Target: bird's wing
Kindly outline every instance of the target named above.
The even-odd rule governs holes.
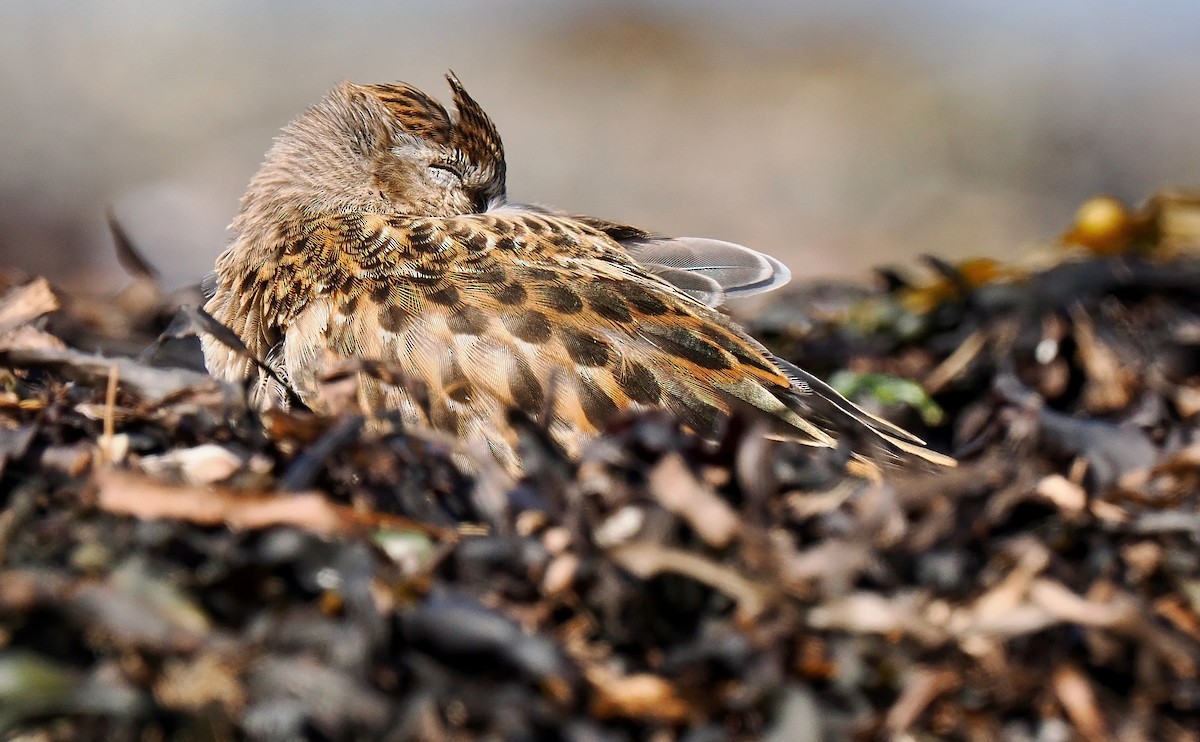
[[[701,435],[714,436],[731,410],[758,409],[796,440],[823,446],[835,445],[834,437],[808,417],[813,387],[790,376],[765,349],[720,314],[642,267],[602,231],[568,218],[513,209],[446,218],[339,215],[316,221],[292,241],[267,281],[267,289],[287,312],[260,312],[260,319],[283,338],[273,354],[302,400],[319,410],[322,404],[320,378],[345,359],[379,360],[402,370],[408,383],[394,383],[360,373],[356,397],[364,410],[398,409],[405,418],[487,444],[502,461],[513,463],[512,440],[504,423],[508,408],[525,409],[570,449],[583,434],[597,433],[618,410],[664,406]],[[894,430],[838,396],[828,409],[887,441],[898,440]],[[832,389],[814,394],[824,401]]]
[[[770,291],[785,285],[791,278],[791,271],[775,258],[738,244],[714,239],[691,237],[670,237],[654,234],[635,227],[593,217],[569,215],[569,219],[585,224],[602,232],[622,246],[629,255],[641,265],[694,298],[712,307],[720,306],[729,298],[737,298]],[[551,211],[535,208],[540,214],[557,215]]]
[[[738,244],[705,238],[680,237],[676,238],[653,238],[627,241],[624,245],[628,253],[638,262],[672,283],[700,299],[710,306],[719,306],[727,298],[736,298],[769,291],[786,284],[792,278],[789,269],[773,257]],[[716,289],[688,289],[689,282],[714,285]]]

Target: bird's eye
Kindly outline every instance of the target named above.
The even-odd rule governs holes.
[[[462,175],[456,170],[446,165],[440,164],[430,164],[427,169],[428,176],[433,182],[448,186],[462,185]]]

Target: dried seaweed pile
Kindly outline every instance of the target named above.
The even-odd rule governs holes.
[[[494,471],[460,472],[451,442],[418,432],[372,435],[360,419],[250,413],[238,391],[178,365],[190,348],[178,324],[157,344],[175,299],[159,295],[146,274],[117,301],[101,308],[55,295],[44,282],[7,279],[0,306],[0,728],[50,739],[107,738],[686,739],[869,739],[903,733],[926,738],[1043,740],[1196,739],[1200,723],[1200,473],[1200,260],[1161,249],[1171,235],[1155,211],[1102,233],[1113,243],[1033,272],[984,262],[953,266],[931,261],[938,280],[917,283],[893,271],[879,290],[847,285],[800,286],[762,311],[752,328],[782,355],[824,375],[838,368],[858,396],[923,431],[962,460],[957,470],[845,474],[846,454],[765,440],[750,421],[734,420],[719,445],[699,443],[662,414],[622,419],[578,461],[568,461],[516,411],[528,475],[515,483]]]

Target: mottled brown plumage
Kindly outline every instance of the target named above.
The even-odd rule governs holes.
[[[329,404],[321,380],[349,359],[379,360],[403,371],[411,384],[359,372],[354,399],[364,412],[398,411],[406,424],[430,426],[487,449],[512,472],[521,470],[506,412],[515,406],[538,418],[571,453],[622,410],[664,406],[700,435],[715,435],[731,411],[752,411],[773,423],[774,431],[816,445],[834,445],[833,431],[858,429],[891,451],[905,451],[945,463],[907,433],[858,409],[812,377],[780,361],[713,308],[725,293],[750,293],[786,281],[786,269],[771,259],[738,246],[706,240],[671,240],[613,222],[506,204],[504,149],[490,119],[451,74],[456,115],[409,85],[341,85],[286,128],[252,181],[233,226],[234,241],[217,262],[215,292],[205,309],[231,328],[254,354],[276,369],[307,405],[319,411]],[[254,402],[264,407],[285,404],[286,396],[254,363],[212,339],[204,341],[209,370],[224,379],[252,381]]]

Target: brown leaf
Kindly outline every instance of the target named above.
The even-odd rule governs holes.
[[[57,309],[61,306],[45,278],[37,278],[29,283],[9,289],[0,298],[0,336],[47,313]]]
[[[634,541],[625,543],[610,550],[610,557],[618,564],[639,578],[646,579],[665,572],[684,575],[726,594],[738,603],[739,619],[751,621],[763,612],[769,603],[777,596],[777,592],[772,586],[752,581],[734,569],[689,552],[670,548],[655,543]]]
[[[1098,707],[1095,694],[1089,681],[1076,667],[1068,664],[1058,666],[1052,677],[1052,686],[1059,701],[1082,737],[1089,742],[1103,742],[1110,739],[1103,717]]]
[[[246,704],[246,691],[239,679],[239,668],[227,659],[211,653],[205,653],[191,659],[172,659],[167,661],[153,689],[156,700],[166,708],[176,711],[200,712],[210,705],[216,705],[232,715],[239,714]]]
[[[1083,391],[1083,401],[1086,409],[1096,415],[1126,408],[1131,402],[1137,375],[1123,364],[1114,351],[1096,335],[1092,321],[1082,309],[1076,306],[1071,311],[1078,357],[1088,379]]]
[[[669,454],[662,459],[649,475],[649,490],[663,507],[685,519],[692,528],[708,545],[718,548],[727,547],[741,527],[741,520],[729,505],[695,477],[678,454]]]
[[[1052,474],[1039,481],[1035,489],[1036,494],[1058,507],[1065,515],[1074,516],[1082,512],[1087,505],[1087,495],[1083,488],[1059,474]]]
[[[953,670],[920,668],[910,678],[901,694],[886,715],[885,726],[893,734],[899,734],[911,728],[928,706],[939,696],[955,689],[961,684],[961,678]]]
[[[908,636],[927,646],[938,646],[950,638],[944,627],[932,620],[930,597],[923,592],[905,591],[886,596],[868,591],[860,591],[826,601],[812,609],[809,615],[809,622],[814,628],[845,631],[851,633],[884,635],[897,634]]]
[[[121,384],[121,390],[133,393],[146,402],[157,403],[174,394],[196,390],[215,391],[227,407],[242,405],[241,395],[233,386],[222,383],[206,374],[175,368],[158,368],[142,364],[128,358],[100,356],[70,349],[39,348],[35,349],[0,349],[0,364],[18,368],[40,368],[59,373],[67,378],[98,387],[105,385],[114,367]]]
[[[139,463],[143,470],[150,474],[161,477],[168,474],[178,475],[184,482],[193,485],[201,485],[212,484],[227,479],[246,465],[247,457],[236,453],[225,447],[212,443],[206,443],[193,447],[176,449],[159,455],[143,457]]]
[[[235,529],[255,530],[277,526],[291,526],[324,536],[351,534],[373,529],[416,530],[435,538],[450,539],[454,537],[453,531],[402,517],[357,511],[331,502],[317,492],[281,495],[270,493],[243,493],[221,488],[174,487],[116,469],[103,469],[94,476],[99,507],[113,513],[149,520],[162,518],[183,520],[201,525],[213,526],[222,525]]]
[[[680,697],[672,684],[662,677],[647,673],[619,676],[600,666],[587,669],[586,676],[595,691],[590,710],[599,718],[619,718],[650,719],[672,723],[680,723],[686,721],[691,712],[688,704]]]

